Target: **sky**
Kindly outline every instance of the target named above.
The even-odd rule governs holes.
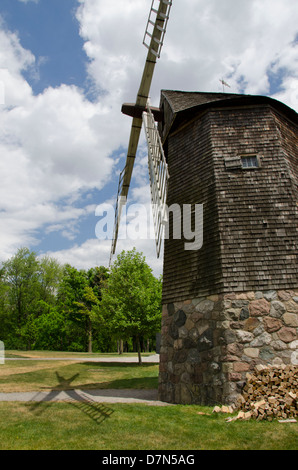
[[[125,163],[132,118],[121,114],[122,103],[135,101],[148,51],[142,43],[152,0],[1,0],[0,7],[0,262],[12,257],[20,247],[27,247],[41,256],[48,255],[80,269],[109,265],[111,240],[100,238],[98,228],[105,214],[104,209],[115,205],[119,174]],[[298,112],[298,5],[292,0],[174,0],[161,56],[156,65],[150,93],[151,104],[158,107],[161,89],[210,92],[222,92],[221,78],[228,83],[227,92],[265,95],[280,100]],[[141,222],[152,224],[145,138],[142,132],[127,203],[127,223],[136,229]],[[162,256],[157,260],[154,237],[135,238],[131,235],[118,241],[116,254],[134,248],[143,253],[156,276],[162,274]],[[147,209],[141,216],[134,211],[138,204]]]

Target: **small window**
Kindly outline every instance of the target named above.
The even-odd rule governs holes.
[[[244,155],[238,154],[239,155],[229,156],[225,156],[224,158],[225,166],[226,170],[250,170],[257,169],[261,167],[261,156],[258,154],[248,154]]]
[[[259,166],[260,166],[258,157],[256,155],[252,155],[250,156],[241,156],[241,160],[242,168],[244,169],[248,169],[259,168]]]

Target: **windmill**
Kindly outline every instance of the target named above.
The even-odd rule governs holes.
[[[122,209],[126,203],[141,130],[144,125],[145,134],[148,146],[148,165],[156,243],[157,256],[159,257],[163,232],[163,223],[165,219],[165,214],[164,210],[167,192],[168,170],[161,142],[156,124],[161,118],[159,109],[151,107],[149,101],[149,94],[154,70],[157,60],[160,56],[170,12],[173,1],[163,0],[152,0],[152,3],[144,36],[143,43],[148,50],[147,56],[139,89],[137,95],[135,104],[123,103],[122,110],[123,113],[133,117],[125,167],[120,174],[119,180],[115,214],[114,230],[111,250],[110,263],[113,255],[115,253]]]
[[[148,98],[155,63],[160,54],[172,1],[157,0],[158,9],[152,4],[144,39],[148,54],[136,103],[123,105],[122,111],[133,118],[126,164],[120,175],[113,241],[111,255],[115,252],[122,206],[126,203],[139,138],[143,122],[148,143],[148,161],[157,250],[159,252],[164,217],[163,210],[166,199],[169,208],[195,207],[191,215],[178,220],[183,228],[190,227],[182,236],[165,236],[163,274],[160,372],[159,381],[159,400],[171,403],[211,405],[215,403],[233,404],[249,370],[256,364],[279,364],[281,360],[295,364],[297,358],[290,346],[298,339],[296,330],[283,325],[294,325],[293,306],[298,295],[297,258],[297,193],[294,185],[297,181],[297,141],[298,115],[294,110],[269,97],[224,93],[224,88],[230,86],[222,79],[223,93],[162,90],[159,110],[150,106]],[[185,249],[185,241],[202,230],[204,242],[201,248]],[[276,335],[284,335],[289,329],[292,333],[282,353],[274,347]],[[204,224],[198,224],[199,230],[192,231],[192,225],[196,227],[196,205],[204,206]],[[271,331],[271,317],[275,325],[277,304],[286,313],[279,317],[278,331]],[[260,340],[260,331],[266,331],[266,341]],[[167,162],[171,178],[169,186]],[[166,150],[167,164],[162,148]],[[157,132],[156,121],[160,122]]]

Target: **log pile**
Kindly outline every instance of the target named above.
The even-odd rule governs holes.
[[[239,412],[237,418],[247,419],[252,418],[259,420],[266,420],[271,421],[276,418],[282,420],[296,419],[298,416],[298,367],[293,365],[274,367],[257,366],[252,374],[247,374],[247,380],[243,388],[241,396],[238,405]]]

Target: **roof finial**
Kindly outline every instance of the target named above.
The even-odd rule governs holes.
[[[224,87],[228,87],[231,88],[229,84],[222,79],[218,80],[222,83],[223,89],[223,93],[224,91]]]

